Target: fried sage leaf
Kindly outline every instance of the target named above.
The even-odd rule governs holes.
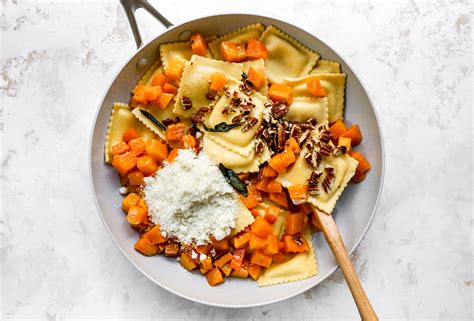
[[[246,197],[248,197],[248,192],[246,184],[244,183],[232,169],[227,168],[221,163],[220,162],[219,167],[219,168],[222,173],[231,186],[240,194]]]
[[[139,109],[141,113],[156,125],[161,129],[164,131],[166,131],[166,127],[151,114],[145,110],[141,109]]]
[[[241,124],[239,123],[228,124],[224,122],[223,122],[216,124],[214,128],[210,128],[204,124],[203,125],[203,126],[206,131],[213,132],[227,132],[232,129],[236,127],[241,126]]]

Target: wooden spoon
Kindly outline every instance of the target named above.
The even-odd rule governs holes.
[[[364,290],[348,255],[341,237],[334,220],[332,216],[327,214],[313,206],[311,207],[320,224],[323,233],[330,248],[336,259],[351,292],[362,320],[379,320],[373,309]]]

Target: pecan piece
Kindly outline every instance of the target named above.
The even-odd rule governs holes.
[[[277,140],[276,142],[277,150],[281,151],[282,149],[283,151],[286,141],[286,135],[284,127],[282,124],[279,124],[277,131]]]
[[[195,124],[203,123],[204,119],[204,115],[203,114],[198,112],[193,115],[192,114],[191,121],[194,125]]]
[[[240,123],[242,120],[243,116],[244,115],[240,114],[232,118],[232,123]]]
[[[320,148],[320,153],[325,156],[327,156],[331,155],[332,151],[333,151],[333,147],[330,145],[326,143],[320,142],[319,146]]]
[[[184,110],[188,110],[192,108],[192,100],[189,98],[185,96],[182,96],[181,100],[182,106],[182,107]]]
[[[163,120],[162,119],[162,123],[166,126],[168,126],[172,124],[178,123],[181,120],[179,119],[181,118],[177,117],[173,119],[171,118],[167,118]]]
[[[285,105],[287,104],[283,102],[280,102],[275,104],[274,103],[272,111],[273,115],[276,119],[280,119],[288,112],[289,106]]]

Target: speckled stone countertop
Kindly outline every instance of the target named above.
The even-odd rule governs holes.
[[[117,1],[55,1],[1,1],[0,24],[1,75],[0,80],[1,194],[1,319],[138,318],[201,320],[241,319],[353,319],[359,316],[340,272],[306,293],[281,303],[249,309],[235,310],[202,306],[177,297],[156,286],[137,271],[116,248],[97,215],[88,180],[88,140],[96,107],[115,72],[135,50],[135,44],[123,11]],[[469,1],[356,1],[352,2],[316,1],[254,1],[250,7],[243,1],[202,1],[150,1],[172,22],[179,23],[204,15],[241,12],[266,15],[291,22],[317,35],[344,56],[369,90],[380,117],[386,148],[386,168],[385,187],[375,220],[353,257],[354,264],[381,319],[471,319],[473,306],[472,174],[472,7]],[[146,14],[138,14],[145,40],[162,31],[162,27]]]

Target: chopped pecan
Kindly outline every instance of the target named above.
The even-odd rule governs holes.
[[[286,141],[286,135],[284,127],[282,124],[279,124],[277,131],[277,149],[278,151],[282,151],[284,148]]]
[[[181,120],[179,119],[181,118],[177,117],[173,119],[169,118],[167,118],[163,120],[162,119],[162,123],[166,126],[168,126],[172,124],[178,123]]]
[[[272,111],[273,115],[276,119],[280,119],[288,112],[289,106],[285,105],[287,104],[283,102],[280,102],[275,104],[274,103]]]
[[[331,139],[331,135],[329,131],[327,130],[325,130],[321,132],[320,133],[319,137],[322,142],[328,144]]]
[[[257,155],[261,155],[262,151],[263,153],[264,146],[264,142],[260,139],[258,139],[256,144],[255,147],[255,152]]]
[[[217,96],[218,92],[214,90],[211,89],[207,94],[206,92],[206,98],[209,100],[215,100],[215,99]]]
[[[316,119],[311,117],[311,118],[308,119],[306,123],[314,127],[317,125],[317,121]]]
[[[236,115],[234,118],[233,116],[232,123],[240,123],[243,117],[243,115],[242,114],[238,114],[240,115]]]
[[[305,130],[300,136],[298,142],[301,146],[311,135],[311,131],[309,130]]]
[[[325,192],[328,193],[332,190],[333,184],[335,180],[335,169],[333,166],[327,165],[325,167],[326,175],[325,179],[323,181],[322,185]]]
[[[332,151],[333,151],[333,147],[330,145],[326,143],[320,142],[319,145],[320,149],[320,153],[325,156],[327,156],[331,155]]]
[[[319,194],[319,190],[318,181],[322,174],[322,172],[320,171],[313,171],[309,179],[308,180],[308,193],[312,195],[316,195]]]
[[[211,111],[212,110],[208,107],[202,107],[198,109],[199,114],[200,113],[204,113],[203,114]]]
[[[191,121],[194,125],[195,124],[203,123],[204,119],[204,115],[203,114],[198,112],[191,116]]]
[[[192,108],[192,100],[189,98],[185,96],[182,96],[181,100],[182,106],[182,107],[184,110],[188,110]]]
[[[240,97],[236,97],[231,99],[231,104],[236,107],[237,107],[241,104],[242,100]]]

